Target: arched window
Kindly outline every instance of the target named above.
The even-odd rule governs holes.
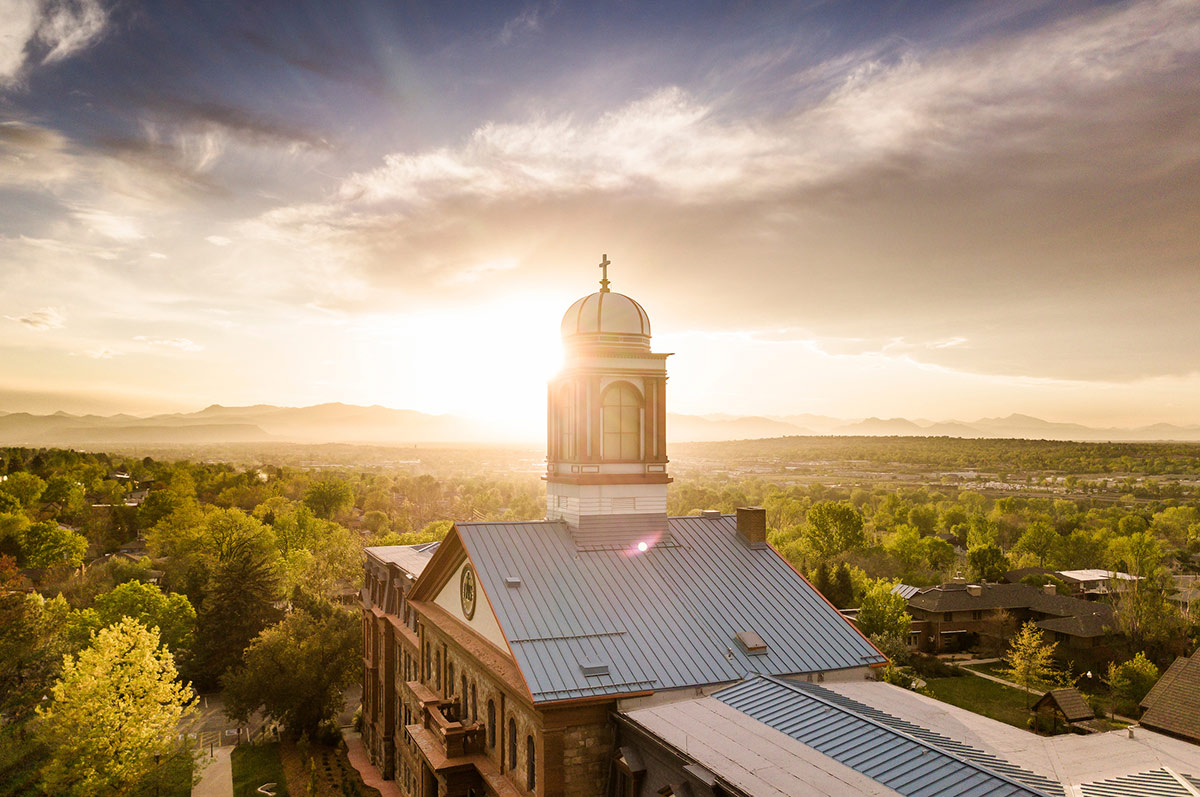
[[[439,651],[434,651],[434,675],[433,679],[436,686],[436,690],[440,692],[442,689],[442,674],[441,657]]]
[[[627,383],[618,383],[609,387],[602,396],[603,458],[615,460],[636,460],[640,458],[641,418],[642,401],[637,391]]]
[[[515,719],[510,716],[508,724],[509,770],[515,770],[517,766],[517,737]]]
[[[536,786],[536,760],[535,745],[533,737],[530,734],[527,738],[527,789],[533,791]]]
[[[454,675],[454,667],[447,654],[446,661],[447,670],[446,697],[452,697],[455,684]]]
[[[487,708],[487,734],[489,747],[494,749],[496,745],[496,709],[494,700],[489,700]]]
[[[475,683],[472,683],[470,688],[471,694],[470,699],[471,717],[472,721],[476,721],[478,719],[477,706],[477,692]]]
[[[460,711],[460,721],[465,721],[468,715],[467,713],[468,705],[467,680],[464,673],[461,677]]]

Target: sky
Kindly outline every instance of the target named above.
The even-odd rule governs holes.
[[[336,401],[466,415],[525,430],[542,426],[546,381],[559,365],[558,319],[571,301],[596,289],[601,254],[610,257],[612,288],[636,298],[651,316],[655,349],[668,352],[672,412],[971,420],[1019,412],[1053,420],[1119,426],[1200,421],[1200,5],[1193,0],[951,2],[643,3],[179,2],[0,0],[0,411],[153,413],[262,402],[295,406]]]

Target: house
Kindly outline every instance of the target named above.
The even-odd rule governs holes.
[[[1059,570],[1054,575],[1066,583],[1072,595],[1092,600],[1105,599],[1138,579],[1134,576],[1123,572],[1098,569]]]
[[[1095,713],[1082,695],[1071,686],[1047,691],[1033,706],[1033,711],[1040,714],[1050,714],[1057,722],[1058,717],[1067,725],[1091,720],[1095,718]]]
[[[1200,653],[1195,653],[1189,658],[1179,657],[1170,665],[1143,700],[1140,706],[1145,710],[1140,720],[1143,726],[1200,744]]]
[[[1021,583],[991,584],[950,583],[918,590],[907,598],[908,611],[913,618],[914,647],[927,652],[953,651],[971,647],[984,638],[1011,633],[1012,629],[1002,627],[1006,617],[1016,626],[1031,620],[1058,644],[1056,655],[1082,665],[1105,661],[1110,658],[1118,641],[1114,611],[1109,605],[1056,594],[1053,585],[1036,587]]]

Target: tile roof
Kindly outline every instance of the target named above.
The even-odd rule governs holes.
[[[860,713],[843,702],[830,699],[832,694],[818,687],[758,676],[715,693],[714,697],[901,794],[916,797],[964,795],[1042,795],[1046,793],[1014,778]]]
[[[1178,656],[1163,673],[1140,703],[1142,709],[1148,708],[1151,703],[1157,700],[1188,663],[1188,657]]]
[[[459,523],[455,526],[536,703],[601,695],[616,695],[737,681],[748,673],[783,674],[832,671],[884,662],[885,658],[772,548],[747,546],[737,532],[735,516],[670,518],[670,541],[650,546],[646,552],[621,547],[580,549],[562,522]],[[748,653],[736,640],[737,633],[755,631],[768,644],[765,652]],[[584,664],[608,663],[607,675],[586,675]],[[520,586],[507,586],[510,577],[520,578]]]
[[[1144,702],[1148,707],[1140,720],[1142,725],[1194,741],[1200,742],[1200,655],[1194,655],[1179,667],[1175,675],[1162,690],[1154,689]]]
[[[947,584],[921,591],[908,599],[909,606],[929,612],[943,612],[988,609],[1028,609],[1041,614],[1057,616],[1043,621],[1050,624],[1047,629],[1084,636],[1099,636],[1113,626],[1115,614],[1110,605],[1067,596],[1045,593],[1042,589],[1021,583],[990,584],[977,585],[981,595],[972,595],[965,584]],[[1058,622],[1057,618],[1075,618],[1077,622]]]
[[[1095,715],[1091,707],[1083,697],[1076,689],[1068,687],[1047,691],[1034,705],[1034,710],[1040,709],[1043,705],[1052,704],[1058,708],[1067,722],[1076,722],[1093,719]]]

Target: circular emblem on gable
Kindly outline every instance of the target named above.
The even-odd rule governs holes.
[[[475,612],[476,604],[476,576],[470,564],[464,566],[461,576],[460,585],[460,598],[462,610],[466,619],[471,620]]]

